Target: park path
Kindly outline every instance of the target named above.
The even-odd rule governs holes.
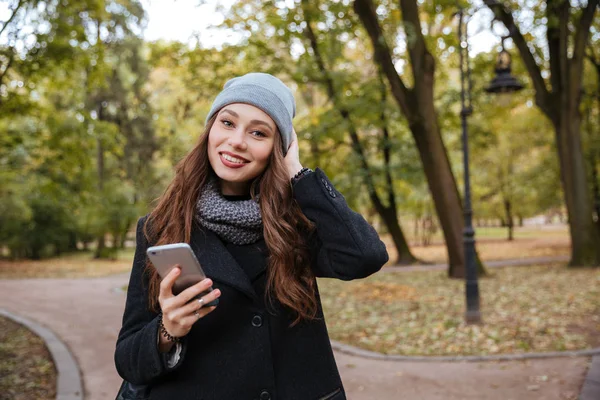
[[[471,399],[511,400],[532,399],[557,400],[576,399],[582,385],[589,362],[589,357],[562,358],[496,362],[400,362],[371,360],[344,354],[336,353],[337,362],[350,400],[394,399],[448,400]],[[124,306],[125,293],[117,289],[128,283],[128,274],[121,274],[101,278],[0,280],[0,308],[33,320],[53,330],[69,347],[77,360],[82,371],[87,400],[113,399],[120,382],[113,363],[113,352]]]

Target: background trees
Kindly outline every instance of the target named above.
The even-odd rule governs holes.
[[[127,232],[138,216],[147,213],[151,200],[160,194],[171,176],[171,167],[191,148],[202,130],[211,101],[227,79],[254,70],[268,71],[284,79],[296,92],[299,112],[295,121],[305,164],[324,168],[353,207],[365,215],[397,250],[399,263],[415,262],[409,246],[439,228],[447,247],[451,277],[463,275],[460,147],[457,44],[454,2],[378,1],[275,1],[239,0],[227,11],[223,29],[233,30],[243,38],[239,43],[215,48],[177,43],[143,42],[144,10],[137,1],[114,0],[56,1],[12,0],[10,16],[0,26],[0,241],[6,256],[41,257],[93,244],[96,257],[107,257],[125,244]],[[568,23],[550,24],[548,52],[535,51],[522,55],[544,38],[534,31],[523,36],[513,29],[510,34],[524,61],[513,50],[515,75],[534,74],[533,84],[504,104],[482,92],[493,71],[494,50],[473,57],[474,104],[477,111],[470,121],[475,218],[502,221],[510,238],[512,228],[524,219],[562,207],[561,182],[572,229],[582,227],[574,237],[574,260],[594,264],[588,250],[598,234],[591,232],[594,158],[597,140],[581,140],[578,88],[597,88],[597,80],[577,80],[587,53],[587,71],[595,71],[594,60],[599,60],[598,26],[587,22],[595,9],[591,0],[580,13],[569,13]],[[486,2],[508,26],[525,4],[511,3],[511,9]],[[535,7],[535,18],[559,21],[568,9]],[[564,57],[564,27],[579,27],[572,43],[579,43]],[[561,114],[560,100],[569,103],[570,114]],[[568,119],[570,128],[553,135]],[[600,114],[591,106],[591,119]],[[583,216],[572,219],[573,209]]]

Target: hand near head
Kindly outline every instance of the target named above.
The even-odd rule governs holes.
[[[290,179],[294,177],[302,168],[299,158],[299,151],[297,135],[294,128],[292,131],[292,140],[289,147],[286,155],[284,159],[288,172]]]
[[[207,278],[192,286],[191,286],[175,296],[172,291],[174,283],[180,274],[180,268],[173,268],[165,278],[160,283],[159,303],[163,314],[163,324],[168,333],[175,337],[182,337],[188,334],[195,322],[213,311],[217,307],[202,307],[219,297],[221,293],[218,289],[213,290],[198,300],[192,300],[199,294],[209,289],[212,285],[212,281]],[[161,350],[168,351],[172,345],[161,333],[160,335],[160,346]]]

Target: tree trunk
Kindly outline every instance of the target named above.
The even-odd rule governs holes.
[[[121,238],[120,233],[115,231],[111,234],[112,238],[111,248],[115,254],[117,250],[118,250],[121,242]]]
[[[513,218],[511,210],[511,204],[510,200],[506,199],[504,201],[504,206],[506,215],[506,219],[507,223],[506,225],[508,229],[508,241],[512,241],[513,239]]]
[[[596,157],[592,152],[590,159],[590,163],[592,171],[592,190],[593,194],[594,214],[594,221],[600,233],[600,187],[598,181],[598,173],[596,163]]]
[[[398,218],[395,210],[388,208],[381,211],[379,213],[388,231],[391,236],[398,253],[397,259],[394,261],[398,265],[408,265],[414,263],[417,259],[412,255],[405,236],[398,222]]]
[[[569,266],[595,266],[600,264],[600,233],[592,218],[592,204],[587,183],[587,174],[585,168],[584,157],[582,149],[580,131],[581,117],[578,109],[565,110],[561,108],[559,115],[559,120],[555,124],[556,138],[561,169],[561,178],[567,211],[572,251]]]
[[[103,192],[104,182],[104,150],[102,140],[99,136],[97,138],[97,166],[98,182],[97,186],[101,196]],[[97,259],[105,257],[105,250],[106,246],[105,239],[105,233],[101,232],[97,239],[97,244],[94,256]],[[98,114],[98,115],[101,120],[102,112],[102,107],[100,104]],[[100,133],[96,132],[97,136]]]
[[[126,244],[129,228],[131,224],[132,223],[128,223],[126,226],[128,227],[121,233],[119,247],[120,249],[124,249],[126,248]]]
[[[69,236],[68,239],[67,251],[72,252],[77,251],[77,237],[76,233],[72,232],[70,232],[68,236]]]
[[[411,131],[417,146],[434,204],[442,230],[448,254],[449,266],[448,276],[456,278],[464,278],[464,260],[463,237],[464,219],[462,206],[455,179],[451,170],[445,147],[440,134],[435,111],[432,107],[423,107],[419,110],[422,116],[420,121],[410,126]]]

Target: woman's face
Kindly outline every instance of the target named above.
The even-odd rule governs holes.
[[[267,167],[269,158],[274,147],[275,135],[279,134],[273,121],[268,114],[253,106],[241,103],[234,103],[223,107],[218,113],[214,123],[209,132],[208,143],[208,155],[210,164],[221,181],[221,190],[224,195],[240,195],[249,193],[251,181],[262,173]]]

